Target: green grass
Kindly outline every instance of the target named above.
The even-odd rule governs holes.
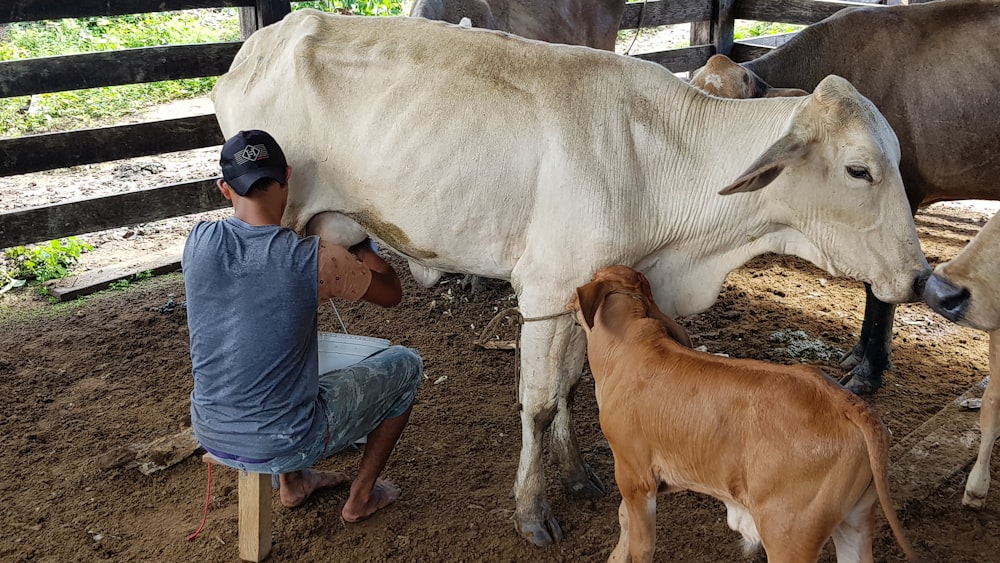
[[[0,60],[12,60],[173,44],[187,44],[239,40],[239,27],[236,8],[131,15],[108,18],[102,17],[14,23],[6,29],[0,48]],[[8,137],[97,126],[153,105],[176,99],[206,94],[214,86],[215,77],[200,78],[100,88],[0,99],[0,136]]]

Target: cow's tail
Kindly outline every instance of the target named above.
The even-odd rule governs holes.
[[[915,551],[906,538],[904,531],[889,494],[888,467],[889,435],[881,421],[874,412],[868,409],[860,399],[852,395],[850,399],[852,404],[847,409],[849,419],[856,425],[863,434],[871,468],[873,480],[879,501],[894,537],[904,554],[908,562],[917,563],[924,561]]]

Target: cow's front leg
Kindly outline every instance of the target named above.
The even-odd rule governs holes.
[[[570,360],[569,353],[573,343],[580,338],[570,315],[551,320],[526,322],[521,332],[521,373],[518,392],[521,406],[522,448],[514,490],[516,503],[515,524],[520,534],[537,547],[549,545],[562,540],[562,531],[552,513],[545,494],[545,478],[542,462],[542,435],[552,423],[560,407],[560,394],[565,385],[560,379],[567,373],[567,361],[580,368],[583,359]]]
[[[843,357],[840,366],[851,371],[840,381],[849,390],[859,395],[867,395],[875,393],[883,385],[883,372],[891,368],[890,354],[891,350],[891,340],[895,305],[882,302],[873,295],[870,285],[866,283],[866,308],[859,341],[850,353]]]
[[[608,491],[601,480],[584,460],[580,451],[573,423],[572,411],[575,393],[581,377],[585,351],[586,340],[582,330],[575,330],[576,338],[571,339],[566,361],[562,366],[558,380],[560,384],[557,400],[557,411],[551,427],[551,439],[550,448],[553,458],[559,469],[561,484],[567,495],[583,499],[595,499],[605,496]]]
[[[990,473],[990,464],[993,447],[1000,434],[1000,330],[990,332],[989,355],[990,379],[983,396],[980,414],[980,426],[981,432],[979,449],[977,459],[968,477],[962,503],[968,507],[983,508],[991,480]]]

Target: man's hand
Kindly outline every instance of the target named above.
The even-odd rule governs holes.
[[[365,238],[364,240],[350,247],[348,250],[353,254],[363,261],[363,254],[370,251],[377,256],[380,256],[376,245],[371,238]]]

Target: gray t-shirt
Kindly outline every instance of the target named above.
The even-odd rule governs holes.
[[[196,439],[209,449],[247,458],[266,459],[294,453],[302,440],[326,422],[318,402],[318,354],[317,331],[318,290],[318,237],[299,238],[294,231],[276,226],[253,226],[233,217],[220,221],[198,223],[189,234],[183,253],[183,263],[194,386],[191,396],[191,418]]]

